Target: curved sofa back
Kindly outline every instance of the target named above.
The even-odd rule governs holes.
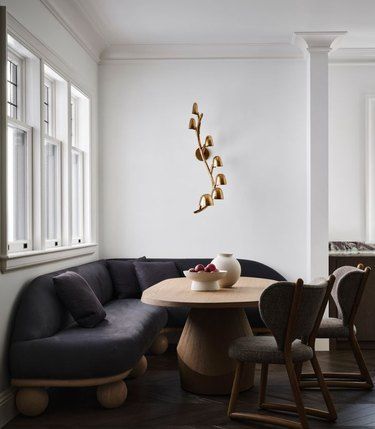
[[[105,261],[96,261],[91,263],[86,264],[54,272],[37,277],[25,288],[21,295],[16,313],[12,341],[22,341],[48,337],[53,335],[60,330],[73,322],[72,318],[59,299],[56,293],[53,281],[53,277],[66,271],[73,271],[79,274],[87,281],[102,304],[104,304],[114,298],[114,292],[111,278],[107,269]]]
[[[106,265],[111,261],[100,260],[94,262],[54,272],[37,277],[27,286],[21,294],[15,318],[12,342],[30,340],[49,337],[74,322],[72,318],[59,299],[54,289],[53,277],[68,270],[76,272],[86,279],[102,304],[116,298],[110,274]],[[286,280],[278,272],[267,266],[255,261],[239,259],[242,270],[242,275],[251,277],[268,278],[278,281]],[[150,258],[148,262],[165,261],[174,261],[183,276],[182,271],[200,263],[207,264],[211,259],[196,258],[192,259]],[[128,260],[131,258],[124,258],[119,260]]]
[[[258,262],[250,260],[244,259],[237,259],[240,263],[241,267],[241,276],[251,277],[266,278],[278,281],[284,281],[285,279],[283,276],[273,269],[268,266]],[[147,258],[147,261],[151,262],[174,261],[181,272],[181,275],[183,275],[182,271],[186,270],[197,265],[201,263],[205,265],[211,262],[212,258],[208,259],[204,258],[182,258],[178,259],[160,258]]]

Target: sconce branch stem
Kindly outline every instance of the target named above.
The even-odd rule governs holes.
[[[215,185],[215,181],[212,172],[211,168],[209,166],[205,156],[204,155],[204,150],[203,146],[201,142],[201,137],[200,132],[203,115],[203,113],[201,113],[198,117],[196,132],[198,143],[202,159],[204,162],[210,177],[211,183],[214,190]]]

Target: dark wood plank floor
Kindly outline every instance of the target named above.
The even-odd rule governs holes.
[[[40,429],[55,428],[147,428],[186,429],[221,428],[225,429],[258,428],[267,427],[257,424],[251,425],[247,423],[234,422],[226,417],[227,396],[196,396],[180,389],[175,349],[171,348],[167,353],[161,356],[148,356],[149,368],[146,374],[139,379],[127,381],[128,389],[128,399],[121,408],[113,410],[103,410],[96,402],[95,389],[55,389],[50,391],[50,404],[47,410],[42,416],[35,418],[18,417],[9,423],[5,428],[36,428]],[[321,428],[350,429],[375,428],[375,390],[373,391],[333,391],[332,395],[337,408],[339,418],[334,425],[314,419],[309,420],[312,429]],[[291,396],[285,372],[282,366],[271,366],[269,395],[272,400],[290,401]],[[334,353],[320,352],[319,357],[322,366],[325,370],[354,369],[354,363],[349,352],[339,351]],[[240,395],[239,408],[245,410],[256,410],[259,374],[257,369],[255,388]],[[322,407],[322,400],[319,391],[309,391],[304,393],[305,403],[318,407]],[[375,375],[375,350],[365,352],[365,357],[372,375]]]

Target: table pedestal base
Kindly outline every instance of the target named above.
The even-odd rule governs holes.
[[[229,394],[231,391],[236,363],[228,357],[228,349],[231,342],[238,337],[253,335],[246,314],[242,308],[218,308],[214,309],[200,308],[193,308],[190,312],[177,347],[178,360],[182,387],[188,391],[199,394]],[[253,386],[254,378],[254,364],[245,364],[240,390],[247,390]]]

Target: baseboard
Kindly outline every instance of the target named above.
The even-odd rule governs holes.
[[[15,404],[15,391],[17,390],[11,387],[1,392],[0,393],[0,428],[2,428],[11,420],[18,414]]]

